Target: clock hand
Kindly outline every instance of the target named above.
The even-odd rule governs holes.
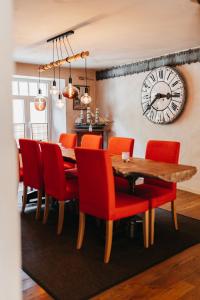
[[[156,95],[154,99],[147,107],[147,108],[143,114],[144,116],[146,113],[156,101],[157,100],[161,98],[161,94],[159,93],[157,94]]]

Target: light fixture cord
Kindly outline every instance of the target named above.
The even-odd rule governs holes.
[[[54,63],[54,39],[53,41],[53,65]],[[55,65],[53,68],[54,78],[55,81]]]
[[[62,41],[63,39],[63,44],[69,58],[69,56],[70,56],[66,45],[65,42],[64,37],[65,39],[64,35],[63,37]]]
[[[40,66],[41,68],[40,64],[38,68],[39,72],[39,88],[37,89],[40,89]]]
[[[60,93],[60,65],[59,67],[59,95]]]
[[[85,78],[86,76],[85,80],[86,84],[86,89],[87,87],[87,61],[85,57]]]
[[[69,57],[70,56],[69,52],[65,43],[64,36],[63,38],[63,43],[68,56]],[[67,40],[67,42],[72,53],[74,55],[73,51],[69,42],[68,37],[65,36],[65,37]],[[69,69],[70,79],[71,77],[71,62],[69,62]]]
[[[63,59],[63,55],[62,50],[61,41],[59,37],[59,43],[60,51],[61,59]]]
[[[57,38],[56,40],[56,44],[57,56],[58,60],[60,60],[58,51]]]
[[[68,44],[73,56],[74,56],[74,52],[73,51],[70,43],[68,39],[68,37],[66,37]]]

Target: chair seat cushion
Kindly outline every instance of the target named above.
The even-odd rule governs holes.
[[[64,169],[71,169],[75,167],[75,164],[67,161],[64,161]]]
[[[141,185],[136,185],[135,188],[134,193],[135,195],[144,199],[148,199],[150,202],[150,207],[154,208],[157,207],[158,207],[168,202],[170,202],[176,199],[176,189],[169,189],[162,187],[154,185],[146,184],[139,184]]]
[[[116,197],[115,204],[114,214],[111,218],[114,220],[115,219],[119,219],[123,218],[140,213],[147,211],[149,208],[149,201],[146,199],[144,199],[137,197],[133,194],[124,193],[118,192],[120,193],[116,193]]]
[[[129,183],[127,179],[116,175],[114,178],[115,186],[115,190],[118,192],[129,192],[130,190],[130,188]]]

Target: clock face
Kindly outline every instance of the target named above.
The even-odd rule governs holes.
[[[185,89],[183,80],[179,74],[176,70],[172,68],[167,66],[163,66],[156,69],[149,73],[145,79],[142,86],[142,97],[141,101],[143,113],[151,122],[159,124],[165,124],[173,122],[176,119],[183,109],[185,102]]]

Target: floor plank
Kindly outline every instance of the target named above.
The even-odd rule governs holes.
[[[198,244],[169,259],[126,281],[108,290],[93,298],[93,300],[130,300],[135,299],[168,300],[168,299],[175,300],[193,300],[200,299],[200,244]],[[195,218],[200,220],[200,195],[178,190],[176,204],[177,212],[184,215]],[[48,300],[53,299],[26,274],[22,271],[22,284],[23,300]],[[171,208],[169,204],[162,206],[167,210]]]

